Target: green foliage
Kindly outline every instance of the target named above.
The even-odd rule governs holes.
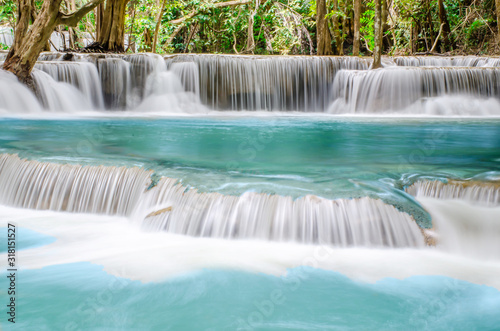
[[[15,17],[17,9],[17,6],[16,1],[8,0],[2,0],[2,4],[0,7],[0,25],[7,24],[13,25],[15,21]]]
[[[316,33],[316,0],[264,0],[216,8],[214,4],[230,0],[168,0],[160,17],[161,23],[159,30],[156,52],[161,53],[184,52],[278,54],[307,54],[314,53]],[[391,47],[384,50],[390,54],[406,54],[429,51],[439,31],[440,23],[437,0],[388,0],[392,5],[386,27],[387,44]],[[450,38],[456,51],[469,52],[473,50],[484,52],[486,48],[495,45],[493,38],[497,28],[496,16],[494,12],[495,0],[443,0],[451,30]],[[159,13],[163,0],[129,0],[125,24],[125,34],[130,37],[133,45],[127,51],[150,51]],[[333,1],[327,1],[327,11],[326,18],[333,36],[338,35],[344,47],[344,52],[348,54],[352,44],[353,0],[337,0],[338,8],[333,8]],[[374,46],[374,0],[363,0],[360,31],[362,50],[366,47],[373,50]],[[16,0],[3,0],[0,9],[0,24],[14,26],[16,18]],[[95,35],[96,16],[92,10],[76,27],[77,34],[88,33]],[[196,14],[177,25],[170,21],[184,18],[192,13]],[[35,7],[39,10],[44,0],[35,0]],[[84,4],[88,0],[75,0],[78,7]],[[333,31],[333,26],[338,26],[339,31]],[[253,37],[248,35],[249,31],[253,31]],[[253,20],[253,30],[249,25]],[[332,37],[332,45],[336,42]]]
[[[360,31],[362,37],[367,41],[369,49],[373,50],[375,42],[374,37],[374,32],[375,4],[373,0],[366,3],[366,9],[362,14],[360,20],[361,24]]]

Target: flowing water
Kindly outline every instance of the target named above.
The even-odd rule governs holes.
[[[5,330],[403,330],[497,330],[500,323],[500,146],[499,59],[484,57],[433,58],[429,57],[384,58],[384,69],[369,70],[371,59],[346,57],[187,55],[162,56],[151,54],[116,55],[43,53],[34,69],[37,96],[6,72],[0,72],[0,226],[6,235],[8,223],[16,225],[17,263],[16,324],[8,322],[4,309],[0,325]],[[0,240],[0,260],[7,261],[7,240]],[[10,279],[3,268],[0,286],[8,290]],[[0,300],[7,305],[9,297],[0,291]]]

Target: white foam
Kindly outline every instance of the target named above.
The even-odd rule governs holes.
[[[289,268],[306,265],[342,273],[353,279],[368,282],[375,282],[387,277],[402,279],[415,275],[441,275],[495,287],[500,290],[500,261],[496,260],[489,261],[445,253],[432,248],[420,249],[377,249],[355,248],[334,249],[330,247],[266,242],[260,241],[233,241],[227,240],[189,237],[164,233],[150,233],[141,231],[139,227],[129,222],[126,218],[38,211],[0,207],[0,226],[6,226],[7,222],[15,222],[18,227],[24,227],[58,238],[55,242],[46,246],[21,251],[18,256],[21,270],[39,268],[46,266],[86,261],[104,266],[104,270],[111,274],[145,282],[158,281],[205,268],[229,269],[278,275],[284,275]],[[0,259],[6,259],[5,254],[0,254]]]

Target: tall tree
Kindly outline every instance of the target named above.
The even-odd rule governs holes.
[[[498,41],[500,45],[500,0],[495,0],[496,8],[497,23],[498,37]]]
[[[99,29],[97,41],[105,50],[117,52],[124,52],[125,19],[126,7],[129,0],[106,0],[106,3],[102,13],[102,17],[97,28]]]
[[[331,55],[332,53],[330,32],[328,26],[328,22],[326,18],[327,11],[326,8],[326,0],[317,0],[316,5],[317,18],[316,16],[317,54],[320,55]]]
[[[359,56],[360,48],[360,34],[361,6],[361,0],[354,0],[354,28],[353,49],[353,55],[355,56]]]
[[[375,4],[375,9],[374,32],[374,44],[373,59],[373,63],[371,69],[374,69],[382,67],[381,63],[382,47],[382,39],[383,35],[382,26],[382,0],[374,0]]]
[[[75,27],[82,18],[103,0],[92,0],[78,10],[68,14],[61,12],[60,9],[62,0],[44,0],[41,9],[30,28],[30,20],[33,8],[31,0],[19,0],[19,12],[14,37],[14,42],[11,47],[3,66],[4,70],[12,72],[23,82],[33,87],[30,76],[31,72],[40,53],[47,43],[56,26],[63,25]]]
[[[332,4],[333,4],[334,15],[332,17],[332,24],[333,34],[335,41],[336,50],[335,54],[339,55],[343,55],[343,41],[341,35],[341,30],[339,26],[339,16],[337,13],[339,10],[339,5],[338,0],[333,0]]]
[[[444,49],[446,50],[450,49],[451,44],[450,41],[451,28],[448,20],[446,10],[444,6],[443,0],[438,0],[438,8],[440,23],[442,26],[442,34],[444,42]]]
[[[167,0],[162,0],[162,3],[161,8],[158,14],[157,21],[154,34],[153,41],[152,49],[153,53],[156,53],[157,43],[159,30],[161,25],[161,21],[163,14],[163,13],[165,6]]]

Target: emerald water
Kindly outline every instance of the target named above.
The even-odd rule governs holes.
[[[58,52],[40,56],[34,75],[40,94],[35,96],[6,72],[0,72],[0,227],[0,260],[8,261],[8,228],[16,225],[16,323],[8,322],[11,279],[6,263],[0,277],[1,330],[498,330],[500,323],[500,105],[498,98],[498,58],[385,58],[384,69],[369,71],[370,59],[343,57],[262,57],[199,55],[158,56],[150,53],[121,56],[76,55],[66,62]]]

